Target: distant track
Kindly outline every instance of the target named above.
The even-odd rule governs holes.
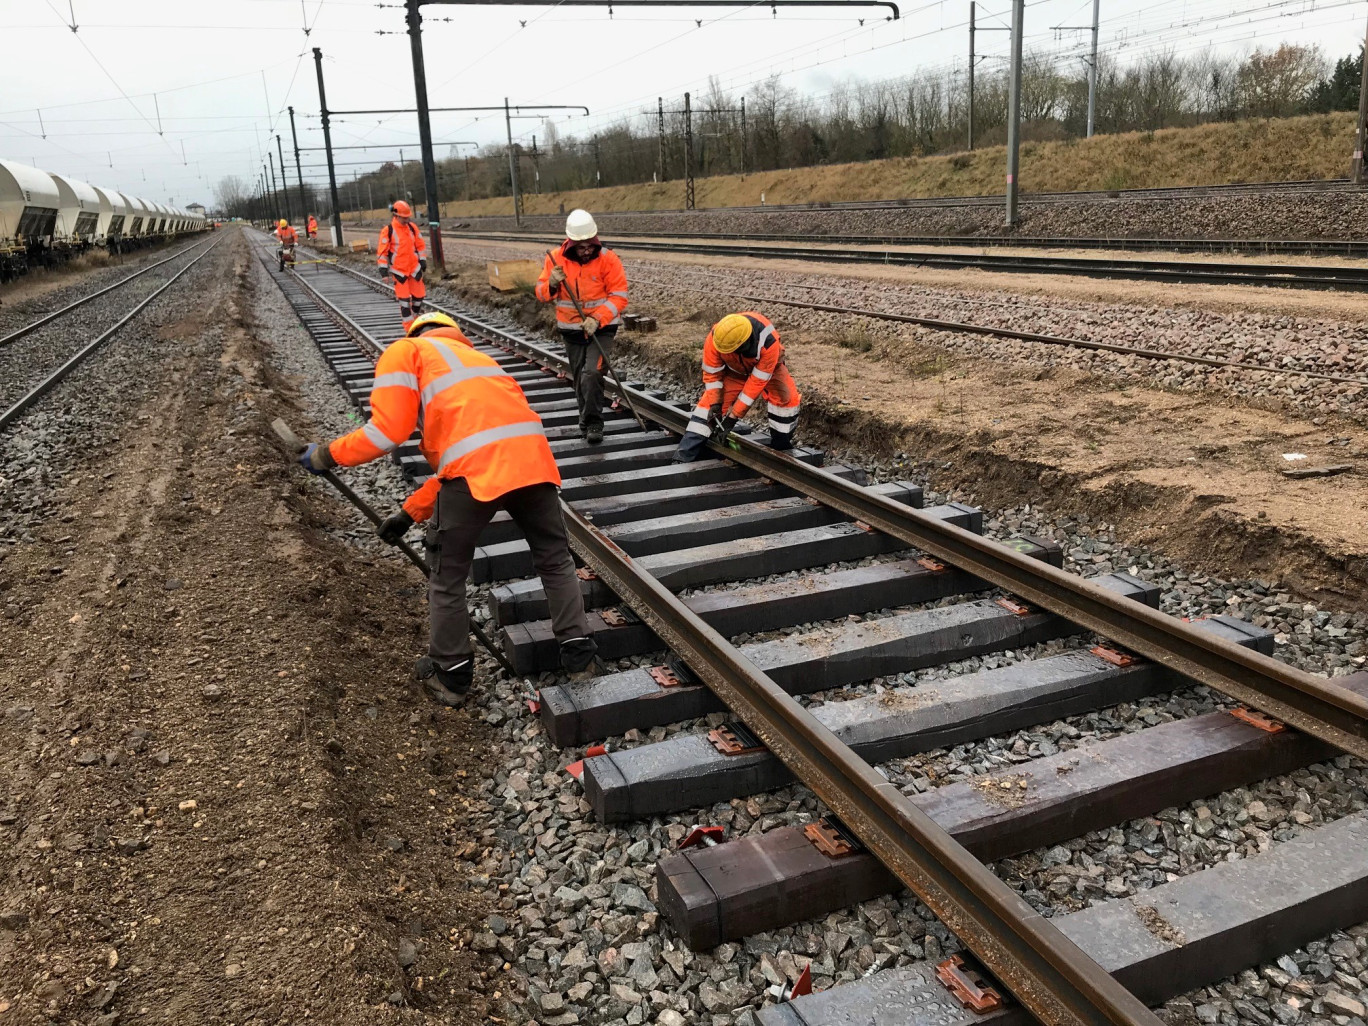
[[[972,269],[1016,273],[1044,274],[1196,284],[1266,285],[1290,288],[1345,291],[1368,291],[1368,268],[1270,264],[1202,262],[985,254],[811,245],[803,246],[762,246],[711,242],[694,237],[692,241],[627,241],[616,245],[617,249],[770,259],[798,260],[831,264],[856,263],[938,269]],[[559,236],[522,233],[458,231],[449,232],[450,237],[510,242],[558,242]]]

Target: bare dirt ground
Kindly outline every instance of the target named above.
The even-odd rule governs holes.
[[[803,436],[851,453],[851,459],[882,457],[914,469],[942,490],[962,489],[990,508],[1042,503],[1049,509],[1114,523],[1121,538],[1153,548],[1192,568],[1230,577],[1276,579],[1295,594],[1352,608],[1363,607],[1368,588],[1368,430],[1336,417],[1305,417],[1251,405],[1219,391],[1183,392],[1121,384],[1102,375],[1064,367],[1044,368],[1021,360],[976,358],[942,348],[934,332],[882,330],[876,321],[859,346],[831,344],[830,318],[781,307],[774,310],[807,411]],[[661,331],[650,335],[622,333],[618,347],[683,384],[697,383],[702,340],[713,317],[726,311],[726,292],[711,297],[679,294],[670,302],[634,300],[633,311],[658,316]],[[530,323],[544,323],[546,312],[518,292],[493,298],[482,262],[455,264],[457,292],[514,309]],[[1297,481],[1282,476],[1283,468],[1355,463],[1354,473]],[[1240,288],[1226,302],[1241,305],[1248,294],[1277,291]],[[1131,283],[1072,283],[1077,288],[1106,290]],[[1154,304],[1158,287],[1150,285],[1133,301]],[[1306,461],[1287,462],[1283,453],[1302,453]],[[448,258],[468,251],[448,242]],[[1198,302],[1183,291],[1181,303]]]
[[[275,1023],[481,1022],[499,981],[483,979],[467,948],[486,899],[470,889],[470,861],[482,858],[462,781],[479,775],[484,726],[467,714],[425,705],[407,674],[425,635],[423,602],[412,576],[389,562],[370,561],[327,536],[344,512],[318,489],[307,489],[269,435],[269,419],[283,413],[308,429],[252,320],[245,241],[219,246],[212,293],[196,297],[203,317],[162,324],[146,368],[160,380],[153,400],[134,411],[107,451],[52,454],[71,465],[56,514],[31,539],[0,549],[0,1005],[0,1023]]]

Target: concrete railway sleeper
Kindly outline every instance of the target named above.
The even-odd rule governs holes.
[[[705,739],[693,734],[590,757],[582,764],[585,794],[602,820],[647,815],[802,780],[838,818],[816,825],[826,850],[791,828],[667,856],[655,866],[660,907],[677,933],[692,944],[710,945],[908,885],[967,947],[962,960],[914,966],[761,1011],[765,1023],[888,1022],[925,1023],[1032,1015],[1047,1023],[1155,1023],[1149,1004],[1368,915],[1368,863],[1356,815],[1234,866],[1208,871],[1205,891],[1186,880],[1051,922],[1043,918],[981,863],[1345,751],[1368,752],[1368,685],[1357,679],[1329,683],[1269,659],[1270,635],[1226,617],[1189,625],[1154,611],[1155,589],[1123,573],[1087,582],[1060,571],[1058,547],[1029,538],[1007,545],[983,539],[978,511],[956,506],[921,509],[921,490],[905,482],[870,488],[852,467],[827,467],[816,449],[778,457],[745,440],[718,459],[679,469],[661,464],[662,435],[640,430],[623,409],[609,415],[608,448],[589,451],[565,414],[564,360],[551,349],[469,311],[450,310],[473,340],[518,376],[542,414],[565,475],[566,519],[606,659],[670,648],[677,661],[542,689],[539,711],[551,741],[569,745],[725,709],[737,719]],[[1195,680],[1303,727],[1290,730],[1255,712],[1216,711],[1018,766],[986,779],[906,797],[870,763],[1172,689]],[[274,275],[363,412],[374,352],[398,330],[392,305],[378,285],[347,269],[316,268]],[[794,694],[836,688],[955,658],[1089,631],[1127,648],[1081,649],[939,682],[933,702],[913,689],[805,708]],[[491,590],[491,610],[520,673],[543,669],[550,639],[536,582],[512,582]],[[477,575],[490,582],[527,573],[525,549],[511,524],[497,519],[483,536]],[[667,431],[680,432],[687,413],[630,383],[635,408]],[[1287,889],[1256,883],[1310,863],[1318,838],[1335,843],[1334,856]],[[995,804],[984,786],[1024,789],[1029,801]],[[735,646],[722,635],[784,630],[785,637]],[[794,583],[747,584],[745,578],[806,570]],[[1004,587],[1011,597],[924,605]],[[1232,898],[1217,917],[1201,905],[1207,892]],[[411,447],[395,457],[415,477],[423,471]],[[953,995],[993,999],[968,1013]],[[841,623],[832,618],[885,611],[892,614]],[[812,571],[862,559],[868,565]],[[974,957],[993,975],[976,976]]]

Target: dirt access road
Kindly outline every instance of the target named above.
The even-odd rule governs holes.
[[[248,247],[235,232],[135,339],[113,345],[147,378],[140,406],[125,409],[96,388],[65,384],[47,402],[109,404],[109,427],[76,445],[31,429],[23,444],[50,446],[49,459],[63,470],[52,490],[7,476],[0,515],[0,1004],[0,1025],[39,1023],[453,1023],[480,1022],[499,981],[482,979],[466,947],[484,898],[468,888],[469,859],[478,859],[460,782],[479,775],[482,736],[474,720],[425,704],[406,675],[425,634],[423,603],[412,574],[396,561],[366,558],[332,539],[347,512],[285,461],[267,426],[279,414],[310,430],[289,382],[273,370],[273,342],[254,321]]]

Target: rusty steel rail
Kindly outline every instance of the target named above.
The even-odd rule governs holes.
[[[977,859],[738,650],[583,517],[565,505],[567,528],[573,549],[832,811],[842,818],[866,844],[1008,988],[1019,1001],[1048,1026],[1158,1026],[1159,1020],[1151,1011]]]

